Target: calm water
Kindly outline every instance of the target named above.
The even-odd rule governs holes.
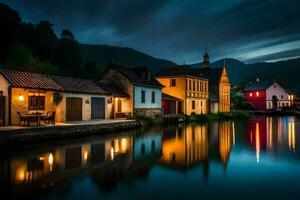
[[[245,122],[237,122],[229,121],[202,125],[194,124],[165,127],[157,127],[146,130],[128,132],[109,136],[68,141],[60,141],[50,144],[38,144],[1,149],[0,172],[1,195],[8,194],[13,198],[62,199],[192,199],[251,199],[255,198],[292,199],[300,199],[300,154],[298,148],[300,144],[300,120],[293,117],[285,117],[275,118],[257,117],[256,119]]]

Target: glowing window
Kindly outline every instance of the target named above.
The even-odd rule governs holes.
[[[252,97],[252,93],[250,93],[249,96]]]
[[[258,98],[259,96],[259,92],[257,90],[256,95]]]

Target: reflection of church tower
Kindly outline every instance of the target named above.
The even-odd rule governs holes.
[[[230,128],[230,123],[228,122],[221,122],[219,125],[219,153],[221,161],[226,168],[229,158],[231,149],[231,145]]]
[[[206,51],[203,57],[203,68],[210,69],[209,54],[208,56],[207,50],[206,48]]]

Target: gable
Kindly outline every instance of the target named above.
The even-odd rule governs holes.
[[[229,79],[226,68],[224,67],[222,71],[222,73],[220,78],[220,82],[225,83],[229,83]]]

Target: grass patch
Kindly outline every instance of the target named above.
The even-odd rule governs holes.
[[[193,113],[188,117],[188,121],[191,122],[198,122],[215,121],[235,120],[246,120],[252,117],[255,114],[251,111],[238,110],[234,110],[228,113],[220,113],[214,114],[212,113],[204,115],[200,115]]]

